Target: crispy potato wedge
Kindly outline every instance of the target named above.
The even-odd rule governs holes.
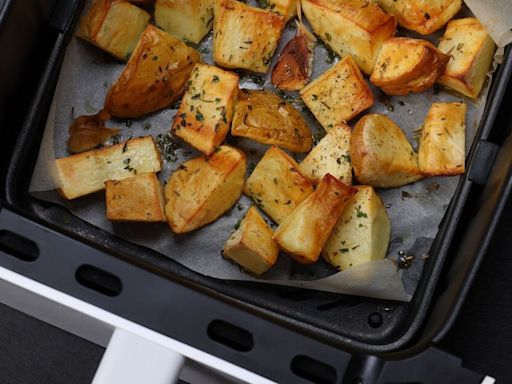
[[[244,193],[254,201],[256,205],[271,217],[276,223],[280,223],[297,205],[313,192],[313,186],[307,177],[302,174],[298,165],[295,160],[278,148],[273,146],[267,151],[245,183],[244,189]]]
[[[238,82],[239,78],[237,74],[223,70],[214,66],[203,64],[197,64],[192,71],[186,91],[174,120],[172,128],[175,134],[186,142],[206,155],[210,155],[224,140],[229,130],[238,93]]]
[[[156,0],[155,7],[155,21],[157,25],[168,33],[182,40],[198,44],[203,38],[210,30],[213,24],[213,9],[215,0]]]
[[[275,12],[283,16],[286,21],[297,15],[297,3],[301,0],[266,0],[267,7],[270,11]]]
[[[70,153],[78,153],[94,149],[105,143],[109,139],[113,136],[119,133],[120,129],[114,128],[108,128],[105,126],[105,122],[110,119],[110,115],[103,110],[94,115],[85,115],[77,117],[69,127],[69,136],[67,142],[67,148]]]
[[[240,223],[238,228],[229,238],[226,242],[223,251],[223,256],[238,264],[245,270],[255,275],[261,275],[274,265],[278,256],[279,248],[272,238],[273,234],[272,230],[261,216],[256,208],[253,205],[248,211],[245,217]]]
[[[325,246],[322,251],[322,255],[325,260],[339,270],[345,270],[349,268],[366,262],[385,258],[390,240],[391,226],[387,212],[379,196],[371,186],[355,186],[357,192],[347,205],[337,222]]]
[[[231,129],[231,135],[236,136],[245,137],[264,144],[272,144],[289,150],[293,152],[306,152],[312,149],[312,134],[306,122],[295,108],[280,97],[267,91],[240,90],[238,102],[236,106]]]
[[[105,101],[105,110],[113,116],[123,118],[136,118],[169,106],[179,99],[184,92],[186,83],[195,64],[201,61],[200,54],[194,49],[189,47],[183,42],[152,25],[148,25],[138,43],[125,68],[118,79],[110,88]]]
[[[355,189],[340,182],[328,173],[322,180],[315,191],[299,204],[280,224],[276,230],[273,238],[281,249],[289,254],[296,261],[303,264],[314,263],[318,258],[337,221],[347,204],[355,193]]]
[[[328,130],[335,126],[348,121],[366,109],[372,106],[374,102],[374,98],[371,91],[358,68],[351,57],[347,56],[310,83],[300,91],[300,96],[306,105],[325,129]]]
[[[162,166],[160,153],[151,135],[129,140],[123,143],[85,152],[71,156],[57,159],[56,164],[61,186],[59,192],[65,198],[70,200],[82,196],[104,189],[106,180],[121,180],[142,173],[159,172]]]
[[[165,209],[165,203],[162,186],[155,172],[138,175],[120,180],[110,180],[105,183],[106,199],[106,206],[107,218],[112,221],[131,222],[166,222]]]
[[[243,188],[246,169],[246,157],[242,152],[235,148],[227,146],[221,146],[209,157],[200,157],[187,161],[171,174],[165,187],[166,207],[166,213],[170,227],[174,233],[184,233],[189,232],[213,222],[233,206],[240,196]]]
[[[465,167],[465,124],[466,104],[462,103],[434,103],[431,107],[424,123],[420,139],[420,144],[418,152],[418,161],[421,172],[425,175],[430,176],[455,175],[464,173]]]
[[[405,28],[415,31],[423,35],[428,35],[436,31],[441,28],[458,13],[462,5],[462,0],[377,0],[380,6],[388,13],[396,17],[399,24]]]
[[[496,46],[483,25],[475,18],[466,18],[462,19],[453,20],[449,22],[444,35],[439,44],[439,49],[446,54],[451,56],[450,60],[438,82],[443,85],[473,99],[478,97],[491,66]]]
[[[360,184],[370,185],[385,188],[398,187],[422,179],[422,174],[418,165],[418,158],[402,130],[390,119],[386,116],[377,114],[367,114],[359,120],[352,131],[350,153],[355,176]]]
[[[351,128],[345,124],[341,124],[331,129],[320,141],[300,164],[300,168],[305,175],[315,184],[319,183],[326,174],[330,174],[347,185],[352,185],[352,168],[350,154],[350,146]]]
[[[77,36],[95,45],[119,59],[124,61],[128,60],[145,28],[148,24],[151,17],[149,13],[124,0],[94,0],[87,13],[81,20],[78,30]]]
[[[396,21],[394,17],[386,14],[375,2],[366,0],[302,0],[302,8],[315,33],[335,52],[342,57],[351,56],[362,71],[366,74],[371,74],[375,60],[383,42],[394,35],[396,27]]]
[[[430,88],[439,78],[442,74],[450,58],[439,50],[429,42],[422,40],[401,37],[399,38],[393,38],[385,41],[375,63],[375,67],[369,81],[381,88],[387,95],[406,95],[410,92],[418,93]]]
[[[253,7],[234,0],[215,0],[214,17],[214,26],[213,57],[216,64],[228,68],[240,68],[262,73],[266,73],[278,44],[285,24],[284,18],[278,14],[262,9]]]

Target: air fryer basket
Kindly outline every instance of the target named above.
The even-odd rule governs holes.
[[[426,260],[422,276],[413,299],[410,303],[395,302],[299,289],[249,283],[222,281],[202,276],[151,250],[124,241],[77,218],[60,206],[39,201],[29,195],[28,188],[60,66],[67,44],[71,38],[84,1],[60,1],[53,17],[52,25],[59,32],[38,90],[19,136],[17,145],[9,166],[5,196],[8,207],[38,223],[53,230],[74,241],[97,249],[104,258],[116,258],[194,289],[236,306],[344,349],[366,353],[381,353],[397,350],[407,345],[418,332],[426,315],[445,263],[461,245],[462,236],[468,224],[478,212],[480,195],[486,182],[496,154],[506,135],[496,133],[504,127],[494,124],[501,107],[512,100],[505,92],[512,68],[512,56],[510,47],[506,51],[504,62],[495,73],[484,117],[467,160],[467,172],[461,179],[429,254],[430,258]],[[140,287],[144,294],[153,295],[149,287]],[[453,276],[446,276],[442,283],[446,285]],[[488,227],[482,226],[479,231],[486,234]],[[498,139],[493,143],[486,141],[494,136]],[[120,274],[115,270],[109,270],[114,274]],[[116,309],[123,313],[121,306]]]

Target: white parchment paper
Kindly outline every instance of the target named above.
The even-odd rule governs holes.
[[[199,273],[219,279],[253,281],[404,301],[410,300],[420,278],[424,261],[457,185],[460,177],[429,178],[401,188],[378,191],[388,211],[392,225],[391,242],[386,259],[363,264],[339,273],[322,260],[311,266],[298,265],[285,254],[280,255],[277,264],[261,278],[255,278],[243,272],[235,265],[221,257],[221,249],[237,223],[245,214],[251,203],[245,196],[229,211],[215,222],[190,234],[174,235],[165,224],[110,223],[105,216],[104,192],[98,193],[72,201],[63,200],[54,190],[60,185],[55,175],[55,158],[67,156],[66,144],[69,126],[76,116],[95,113],[101,109],[108,89],[121,73],[124,65],[86,42],[73,37],[67,49],[46,127],[30,189],[35,197],[61,205],[80,218],[119,237],[155,250]],[[432,102],[465,101],[468,106],[466,137],[466,152],[470,147],[482,117],[488,91],[487,83],[479,99],[474,102],[459,95],[435,88],[422,93],[399,97],[387,97],[379,89],[372,87],[377,102],[368,112],[386,114],[399,124],[414,145],[417,128],[421,126]],[[122,128],[122,132],[116,139],[121,141],[133,137],[151,135],[164,146],[174,148],[163,152],[166,158],[160,177],[163,183],[181,163],[199,154],[179,140],[168,136],[175,109],[170,108],[133,121],[112,121],[107,125]],[[248,156],[248,162],[256,164],[268,147],[245,139],[228,137],[228,142],[243,150]],[[315,49],[313,78],[318,76],[336,61],[320,43]],[[241,88],[272,89],[268,74],[264,76],[242,74]],[[295,92],[283,95],[301,112],[317,135],[326,134],[307,111]],[[399,254],[414,255],[414,262],[407,270],[398,270],[394,261]],[[210,33],[198,47],[206,62],[212,63]],[[285,30],[278,53],[295,33],[294,23],[290,22]],[[438,33],[428,38],[436,44],[442,33]],[[401,30],[399,34],[410,35]],[[467,10],[460,15],[467,15]]]

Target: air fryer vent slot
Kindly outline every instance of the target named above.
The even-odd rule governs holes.
[[[75,277],[77,282],[83,286],[96,291],[107,296],[113,297],[117,296],[122,292],[123,288],[121,280],[117,276],[91,265],[82,265],[76,270]]]
[[[253,349],[254,345],[253,335],[248,331],[242,328],[221,320],[214,320],[209,325],[207,331],[209,338],[234,350],[242,352],[247,352]]]
[[[291,369],[295,375],[317,384],[333,384],[337,382],[337,373],[334,368],[324,363],[304,355],[299,355],[294,358],[291,363]]]
[[[0,230],[0,251],[4,252],[21,260],[28,262],[32,262],[36,260],[39,256],[39,249],[36,243],[26,238],[16,234],[7,230]]]

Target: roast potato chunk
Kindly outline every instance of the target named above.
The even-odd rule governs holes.
[[[262,9],[253,7],[234,0],[215,0],[214,36],[213,45],[213,58],[218,65],[228,68],[239,68],[264,73],[268,68],[278,44],[285,22],[283,17],[275,13]]]
[[[200,54],[194,49],[189,47],[180,40],[149,24],[138,43],[125,68],[118,79],[109,90],[105,102],[105,110],[113,116],[123,118],[135,118],[164,108],[172,104],[181,97],[190,74],[195,64],[201,61]]]
[[[275,264],[279,252],[279,248],[272,238],[273,234],[272,230],[261,216],[256,207],[251,207],[244,218],[240,223],[238,228],[229,238],[225,244],[223,251],[224,256],[238,264],[247,271],[258,276],[262,274]]]
[[[147,12],[124,0],[94,0],[86,15],[82,18],[78,29],[77,36],[93,44],[121,60],[125,61],[129,58],[151,17]]]
[[[140,173],[157,172],[161,170],[161,157],[152,137],[148,136],[129,140],[123,143],[81,153],[72,156],[56,159],[56,165],[61,185],[59,191],[65,199],[72,199],[105,189],[105,182],[109,180],[119,180],[136,175]]]
[[[418,160],[420,169],[422,173],[429,176],[452,175],[460,174],[464,173],[465,167],[465,123],[466,105],[463,103],[434,103],[431,107],[424,123],[420,139],[420,144],[418,154]]]
[[[246,169],[246,156],[240,151],[230,146],[221,146],[209,157],[198,157],[183,163],[176,171],[172,173],[165,187],[166,207],[166,215],[172,231],[179,234],[189,232],[213,222],[233,206],[240,196],[243,188]]]
[[[110,115],[102,110],[94,115],[84,115],[77,117],[69,127],[69,136],[67,142],[67,148],[70,153],[78,153],[94,149],[105,143],[109,139],[121,131],[116,128],[107,128],[104,123],[110,119]]]
[[[345,270],[349,268],[369,261],[382,259],[386,256],[391,234],[390,221],[386,210],[379,196],[371,186],[355,186],[357,192],[351,199],[338,220],[322,252],[324,259],[339,270]]]
[[[300,96],[306,105],[325,129],[328,130],[335,126],[348,121],[366,109],[372,106],[374,102],[374,98],[371,91],[358,68],[351,57],[347,56],[330,68],[300,91]]]
[[[439,44],[439,49],[451,57],[445,70],[439,80],[439,83],[460,93],[473,99],[477,99],[490,68],[496,46],[483,25],[475,18],[466,18],[464,19],[459,19],[449,22],[444,35]]]
[[[268,91],[261,91],[241,90],[239,96],[238,102],[235,109],[231,131],[232,135],[248,138],[264,144],[272,144],[289,150],[293,152],[306,152],[310,150],[312,145],[312,134],[306,122],[295,108],[278,96]]]
[[[406,95],[410,92],[421,92],[431,87],[439,78],[442,74],[447,64],[450,57],[439,50],[429,42],[423,40],[407,38],[393,38],[386,41],[383,45],[376,62],[370,81],[381,88],[387,95]]]
[[[394,17],[387,15],[374,1],[362,0],[302,0],[302,8],[315,33],[335,52],[342,57],[351,56],[362,71],[366,74],[371,74],[375,60],[383,42],[394,35],[396,27],[396,21]]]
[[[256,205],[271,217],[276,223],[280,223],[297,205],[313,192],[313,186],[307,177],[303,175],[294,159],[276,147],[271,147],[265,154],[247,180],[244,189],[244,193],[254,201]]]
[[[421,179],[422,175],[418,165],[418,158],[402,130],[390,119],[386,116],[377,114],[369,114],[360,119],[352,132],[350,152],[354,173],[360,184],[386,188],[398,187]]]
[[[355,189],[340,182],[328,173],[322,180],[315,191],[297,206],[280,224],[274,234],[274,239],[279,247],[299,263],[306,264],[314,263],[317,259],[339,217],[352,196],[356,193]]]
[[[199,43],[212,27],[213,23],[213,14],[214,0],[156,0],[155,7],[155,21],[158,26],[170,34],[182,40]]]
[[[207,64],[197,64],[191,74],[187,89],[175,118],[172,128],[176,135],[206,155],[210,155],[224,140],[229,130],[238,93],[238,75]]]
[[[377,0],[381,7],[388,13],[393,15],[398,19],[398,23],[405,28],[418,32],[424,35],[428,35],[436,31],[442,27],[460,11],[462,4],[462,0]]]
[[[347,185],[352,185],[352,168],[350,154],[350,145],[351,129],[348,125],[341,124],[331,129],[319,142],[300,164],[301,171],[316,185],[326,174],[330,174]]]
[[[110,180],[105,183],[106,199],[106,206],[107,218],[112,221],[141,222],[166,222],[165,209],[165,203],[163,193],[163,189],[155,173],[151,172],[120,180]]]
[[[285,20],[289,20],[297,14],[297,3],[301,0],[266,0],[267,8],[272,11],[276,12],[283,16]]]

